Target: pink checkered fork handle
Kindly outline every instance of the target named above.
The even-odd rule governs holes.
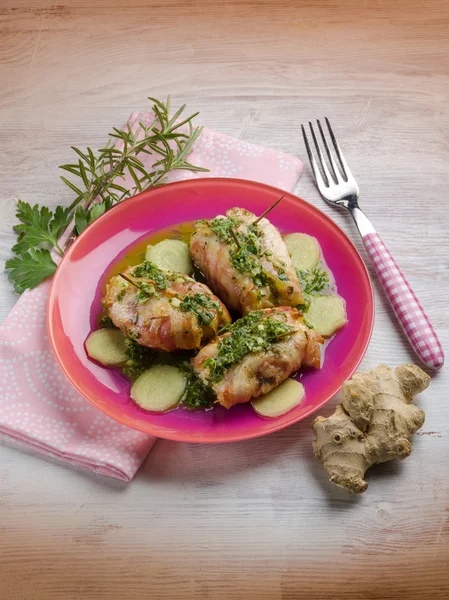
[[[349,168],[329,122],[326,117],[327,130],[331,143],[329,145],[319,119],[317,126],[327,158],[325,160],[312,124],[309,122],[310,132],[316,152],[316,159],[303,125],[302,129],[304,140],[314,177],[321,196],[332,205],[342,206],[349,210],[357,226],[376,271],[394,311],[416,353],[424,364],[430,368],[439,369],[444,363],[444,353],[438,338],[426,314],[412,289],[372,225],[358,205],[359,191],[358,185]],[[333,146],[332,153],[329,146]]]
[[[418,299],[380,237],[375,231],[362,237],[364,244],[393,309],[397,317],[416,353],[424,364],[436,370],[444,364],[444,353],[440,342],[431,324]]]

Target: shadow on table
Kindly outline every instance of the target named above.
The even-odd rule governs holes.
[[[290,427],[263,437],[230,443],[214,444],[201,444],[174,442],[160,439],[146,460],[141,469],[141,475],[153,480],[161,480],[170,479],[185,480],[190,479],[193,474],[196,482],[207,481],[213,479],[229,478],[246,471],[256,469],[262,465],[269,465],[279,463],[284,458],[294,456],[312,458],[311,442],[312,438],[310,426],[311,420],[307,419]]]
[[[270,473],[270,486],[279,479],[280,483],[277,498],[282,500],[289,496],[300,494],[306,489],[309,496],[318,495],[330,504],[347,506],[356,505],[359,498],[329,483],[327,474],[318,460],[314,457],[312,445],[313,438],[311,424],[315,416],[311,416],[303,421],[285,429],[260,438],[226,444],[190,444],[159,440],[147,458],[138,475],[139,478],[147,479],[150,486],[151,482],[183,484],[193,483],[200,488],[219,486],[238,479],[240,485],[260,488],[261,484],[260,478],[250,479],[260,468]],[[310,479],[316,481],[316,489],[310,487]],[[326,412],[333,412],[333,406],[328,406]]]
[[[232,484],[233,493],[240,493],[247,487],[262,494],[264,482],[256,473],[263,468],[267,474],[266,483],[270,490],[264,490],[275,499],[281,501],[294,497],[298,499],[317,496],[331,508],[338,510],[348,510],[359,505],[363,498],[368,498],[367,494],[355,495],[329,482],[327,474],[320,462],[313,456],[311,423],[316,416],[311,416],[303,421],[287,428],[264,437],[227,444],[191,444],[159,440],[143,464],[137,476],[140,480],[147,480],[149,486],[153,483],[163,484],[171,482],[175,485],[193,485],[197,488],[209,488]],[[368,481],[374,485],[379,478],[385,479],[396,478],[402,467],[401,461],[393,461],[371,467],[368,473]],[[332,414],[337,398],[325,410],[326,414]],[[272,491],[278,482],[280,489]]]

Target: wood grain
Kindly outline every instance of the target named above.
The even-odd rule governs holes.
[[[100,146],[111,126],[123,124],[132,110],[146,107],[146,95],[161,96],[172,93],[174,100],[201,112],[201,121],[208,126],[246,140],[304,156],[299,124],[327,114],[335,125],[362,192],[361,201],[423,303],[448,353],[449,347],[449,227],[447,189],[449,133],[449,3],[438,1],[241,1],[72,1],[57,5],[48,0],[3,0],[0,7],[0,128],[1,144],[0,261],[9,257],[16,198],[53,205],[70,201],[70,194],[59,180],[58,165],[71,159],[70,144]],[[449,378],[444,368],[419,400],[427,415],[424,429],[414,438],[413,455],[405,462],[374,467],[369,474],[370,487],[362,497],[351,497],[326,482],[326,474],[312,456],[310,419],[266,438],[228,445],[202,446],[159,441],[131,485],[79,472],[5,445],[0,448],[0,599],[58,600],[139,598],[276,599],[443,599],[449,596]],[[361,367],[407,362],[415,360],[377,284],[375,334]],[[333,210],[319,199],[306,169],[296,192],[319,207],[356,239],[356,232],[345,214]],[[16,299],[4,275],[0,276],[0,318],[5,316]]]

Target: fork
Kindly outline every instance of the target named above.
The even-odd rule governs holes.
[[[444,363],[444,353],[440,342],[429,320],[413,290],[369,220],[358,205],[359,187],[349,168],[327,118],[325,118],[330,139],[333,146],[333,153],[329,147],[321,123],[316,120],[329,165],[325,161],[312,124],[309,122],[310,132],[316,151],[321,171],[318,167],[314,154],[309,143],[305,128],[301,125],[304,141],[314,177],[320,194],[328,203],[346,208],[351,213],[374,267],[399,322],[418,357],[428,368],[439,369]]]

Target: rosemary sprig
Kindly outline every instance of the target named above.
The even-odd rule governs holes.
[[[58,206],[54,212],[45,207],[33,206],[19,200],[17,216],[20,223],[14,227],[18,235],[18,241],[12,249],[15,256],[7,261],[5,267],[16,291],[20,293],[36,286],[45,278],[53,274],[57,266],[49,252],[53,247],[61,256],[77,235],[114,205],[148,188],[163,184],[168,173],[175,169],[198,171],[208,171],[187,161],[192,146],[202,131],[201,127],[194,128],[191,121],[198,113],[180,119],[186,105],[181,106],[170,118],[170,96],[166,102],[151,98],[154,121],[150,126],[141,123],[134,129],[128,125],[123,129],[114,128],[106,145],[95,152],[90,148],[84,151],[72,146],[76,156],[76,162],[60,166],[62,170],[77,178],[76,180],[61,176],[62,181],[76,194],[73,202],[66,208]],[[61,235],[73,220],[74,224],[73,231],[62,247],[59,241]],[[138,156],[145,153],[155,157],[149,171]],[[123,182],[128,172],[134,184],[130,187],[124,187]],[[182,125],[188,125],[188,134],[181,131]]]

